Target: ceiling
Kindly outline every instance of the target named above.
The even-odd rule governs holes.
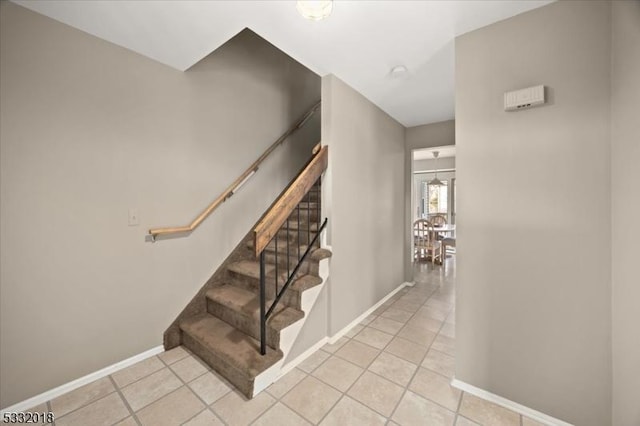
[[[455,146],[446,146],[444,147],[434,148],[415,150],[413,152],[413,160],[420,160],[433,159],[433,152],[438,150],[439,154],[439,158],[455,157],[455,150],[456,150]]]
[[[543,5],[552,1],[502,0],[488,1],[335,1],[332,16],[322,21],[309,21],[298,15],[294,1],[141,1],[13,0],[18,4],[180,70],[186,70],[246,27],[252,30],[319,75],[333,74],[347,83],[407,127],[451,119],[454,115],[454,38],[458,35]],[[396,65],[404,65],[408,71],[402,77],[392,77],[389,70]]]

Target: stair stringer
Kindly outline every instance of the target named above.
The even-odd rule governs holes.
[[[312,309],[317,301],[319,295],[326,284],[329,276],[329,267],[330,257],[319,261],[319,276],[322,280],[322,283],[304,291],[301,295],[301,310],[306,313],[304,318],[280,331],[280,348],[284,355],[281,360],[257,376],[255,377],[252,397],[254,397],[273,383],[303,360],[299,357],[285,364],[285,362],[304,325],[308,318],[308,314]]]

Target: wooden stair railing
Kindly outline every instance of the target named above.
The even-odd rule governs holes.
[[[306,241],[307,247],[301,257],[298,249],[297,262],[290,271],[289,259],[292,254],[289,249],[289,233],[291,229],[289,221],[295,209],[297,212],[297,222],[298,247],[300,247],[300,234],[303,230],[300,225],[300,204],[315,184],[318,189],[322,173],[326,170],[328,163],[328,146],[321,147],[318,145],[313,149],[314,155],[305,167],[272,205],[256,226],[253,233],[253,245],[256,256],[260,258],[260,351],[262,355],[266,355],[266,322],[289,287],[296,277],[301,266],[307,258],[327,223],[327,218],[320,224],[320,192],[315,193],[316,220],[313,240],[311,236],[312,229],[311,216],[312,203],[308,197],[306,205],[307,211]],[[275,298],[270,307],[267,307],[266,294],[265,249],[275,237],[275,262],[276,267],[275,280]],[[278,232],[286,223],[286,247],[287,271],[284,282],[280,288],[279,284],[280,278],[277,272],[278,259],[277,238]]]
[[[216,208],[227,200],[244,185],[253,174],[257,172],[263,161],[280,145],[290,136],[305,124],[320,108],[321,102],[319,101],[289,128],[253,163],[236,179],[229,185],[225,191],[221,194],[188,225],[180,226],[149,229],[148,233],[151,235],[151,241],[155,242],[157,237],[173,234],[180,234],[189,233],[196,229]]]

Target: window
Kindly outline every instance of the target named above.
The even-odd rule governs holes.
[[[443,181],[444,185],[430,185],[426,182],[422,182],[422,212],[424,218],[434,214],[448,214],[448,186],[446,181]]]

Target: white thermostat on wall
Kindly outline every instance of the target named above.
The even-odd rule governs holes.
[[[507,92],[504,95],[504,107],[505,111],[511,111],[529,108],[540,105],[545,104],[545,93],[543,85],[539,85],[515,91]]]

